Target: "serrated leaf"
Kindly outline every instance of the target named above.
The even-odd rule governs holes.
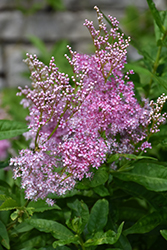
[[[52,234],[54,238],[62,240],[66,240],[68,238],[73,238],[74,236],[74,235],[68,228],[61,224],[57,222],[51,220],[41,219],[29,219],[25,221],[31,225],[35,228],[42,232],[49,233],[51,233]]]
[[[142,234],[147,233],[154,229],[156,227],[162,222],[167,221],[167,209],[162,209],[162,210],[154,212],[145,216],[140,219],[131,227],[125,230],[124,233],[125,235],[132,234],[137,234],[135,233]]]
[[[13,199],[9,197],[10,198],[8,198],[4,201],[0,207],[0,211],[4,211],[16,209],[16,208],[20,206],[19,205],[16,201],[16,200]]]
[[[130,181],[135,182],[146,187],[149,191],[150,190],[158,192],[163,191],[167,191],[167,168],[162,165],[158,162],[144,161],[140,161],[133,164],[134,168],[128,172],[112,172],[113,175],[122,180],[126,181]]]
[[[87,240],[84,244],[85,247],[100,245],[105,244],[111,244],[111,245],[115,244],[118,240],[121,234],[123,226],[124,223],[122,223],[119,227],[117,233],[111,230],[108,230],[108,231],[104,233],[100,232],[95,233],[94,237],[90,239]]]
[[[109,204],[107,200],[103,199],[101,199],[96,202],[92,208],[91,211],[87,227],[89,232],[91,233],[99,231],[103,229],[107,222],[109,209]]]
[[[15,121],[7,120],[0,120],[0,140],[7,139],[23,134],[23,133],[28,131],[27,125],[23,123]]]
[[[5,226],[2,222],[1,220],[0,222],[0,237],[1,243],[5,248],[10,249],[9,238],[7,230]]]

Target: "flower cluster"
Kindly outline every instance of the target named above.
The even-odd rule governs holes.
[[[95,53],[92,55],[80,54],[74,51],[69,47],[71,57],[66,56],[73,70],[73,75],[70,80],[68,75],[59,72],[52,58],[48,67],[39,61],[36,56],[28,55],[25,61],[28,65],[31,73],[32,89],[26,87],[20,90],[19,95],[25,95],[22,103],[25,107],[29,107],[30,114],[27,118],[29,125],[29,131],[25,135],[27,139],[31,139],[31,144],[29,149],[21,150],[19,156],[11,159],[11,165],[15,165],[14,174],[14,178],[21,177],[22,181],[22,186],[25,190],[27,199],[31,199],[46,198],[49,193],[56,193],[60,195],[73,188],[77,180],[81,180],[84,177],[91,177],[90,167],[99,168],[102,163],[104,163],[108,154],[121,153],[132,153],[145,150],[152,147],[148,140],[148,132],[152,133],[156,132],[160,123],[164,122],[165,115],[161,116],[162,105],[166,101],[167,97],[163,96],[158,100],[156,108],[154,103],[149,104],[148,100],[143,100],[144,106],[140,105],[135,97],[133,83],[129,80],[129,76],[134,71],[130,71],[125,74],[122,71],[126,62],[127,48],[129,44],[130,38],[124,40],[124,34],[118,33],[118,21],[109,15],[108,17],[112,25],[108,33],[106,25],[103,20],[103,16],[95,6],[97,13],[99,25],[97,30],[93,27],[93,22],[86,20],[84,24],[90,32],[95,48]],[[46,201],[52,205],[52,200],[48,199]]]

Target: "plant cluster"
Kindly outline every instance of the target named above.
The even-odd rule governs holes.
[[[19,154],[10,158],[10,165],[14,171],[3,170],[8,162],[0,162],[0,232],[0,249],[25,250],[71,250],[79,249],[88,250],[100,249],[131,250],[149,250],[166,249],[167,245],[167,180],[166,147],[167,135],[166,124],[167,110],[166,106],[167,94],[166,80],[167,24],[167,11],[159,12],[156,8],[152,0],[147,0],[150,9],[155,22],[156,43],[153,48],[147,51],[137,46],[133,39],[131,42],[144,57],[133,64],[127,63],[127,49],[131,40],[119,28],[117,19],[110,16],[106,17],[96,6],[98,25],[97,30],[91,21],[85,20],[84,24],[89,30],[95,49],[94,54],[89,55],[75,52],[68,45],[69,55],[65,55],[73,72],[72,76],[61,72],[56,65],[53,56],[47,66],[36,57],[28,54],[25,61],[30,70],[32,86],[21,88],[17,95],[23,97],[21,104],[28,109],[27,126],[20,122],[5,120],[0,120],[0,139],[6,139],[23,134],[27,142],[20,140],[18,144],[20,148]]]
[[[140,151],[144,151],[152,146],[147,139],[153,133],[157,132],[159,125],[165,122],[166,112],[161,116],[161,111],[166,100],[167,96],[163,95],[157,100],[157,103],[143,99],[143,107],[138,103],[134,93],[134,86],[132,81],[129,81],[129,76],[134,71],[128,71],[125,75],[122,71],[126,62],[127,48],[129,44],[130,38],[124,40],[124,34],[118,33],[118,22],[115,18],[108,16],[112,26],[109,33],[103,19],[103,15],[96,6],[99,28],[95,29],[92,22],[86,20],[84,24],[90,32],[95,48],[95,54],[91,55],[80,54],[74,51],[69,47],[71,58],[66,56],[73,70],[73,75],[70,80],[67,74],[59,72],[52,57],[48,67],[39,61],[36,56],[29,55],[25,61],[28,65],[31,73],[32,89],[27,87],[19,92],[26,97],[22,101],[23,107],[29,107],[30,115],[26,118],[29,122],[29,131],[25,135],[27,139],[31,139],[30,149],[22,149],[17,157],[11,159],[10,164],[16,166],[14,169],[14,178],[21,177],[22,180],[21,185],[25,190],[27,199],[44,199],[50,193],[56,193],[60,195],[73,188],[77,180],[82,180],[84,177],[91,178],[91,174],[90,167],[98,169],[106,160],[108,155],[112,155],[116,153],[123,154],[130,154]],[[53,205],[53,201],[47,198],[46,201]]]

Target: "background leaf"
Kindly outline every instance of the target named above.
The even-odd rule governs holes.
[[[157,25],[161,31],[162,32],[164,33],[165,31],[165,29],[162,23],[162,22],[159,12],[156,8],[154,2],[151,0],[147,0],[148,5],[151,11],[153,17]]]
[[[23,133],[28,131],[27,125],[23,123],[15,121],[5,120],[0,120],[0,140],[11,138],[16,136],[19,135],[23,134]]]
[[[163,236],[166,241],[167,239],[167,230],[160,230],[161,235]]]
[[[7,230],[5,226],[2,222],[1,220],[0,223],[0,237],[1,243],[5,248],[10,249],[9,240],[9,238]]]
[[[65,240],[68,238],[73,238],[74,236],[74,235],[68,228],[61,224],[57,222],[51,220],[43,219],[28,219],[30,220],[26,220],[26,222],[35,228],[42,232],[49,233],[51,233],[56,239]]]
[[[119,226],[118,231],[116,234],[114,231],[110,230],[106,231],[108,232],[103,233],[99,232],[95,233],[94,237],[89,239],[90,240],[87,240],[84,244],[85,247],[100,245],[105,244],[110,244],[112,245],[116,243],[120,236],[122,231],[123,225],[125,223],[123,223]]]
[[[91,232],[91,233],[99,231],[103,229],[107,222],[109,209],[109,205],[107,200],[103,199],[101,199],[96,202],[92,208],[91,211],[87,227],[89,232]]]
[[[139,161],[133,164],[134,168],[128,172],[116,172],[112,171],[113,175],[122,180],[127,181],[131,181],[135,182],[144,186],[149,190],[152,190],[158,192],[163,191],[167,191],[167,168],[160,164],[162,164],[162,163],[150,161]]]
[[[33,212],[43,212],[47,210],[51,210],[56,209],[61,210],[61,208],[55,204],[53,206],[49,206],[44,200],[40,200],[40,199],[36,201],[30,201],[27,207],[30,208],[32,207],[33,208]]]
[[[167,221],[167,210],[166,208],[159,211],[154,212],[145,216],[140,219],[131,227],[125,230],[124,233],[125,235],[138,233],[139,234],[143,234],[151,231],[152,230],[161,223],[163,222],[163,223]]]

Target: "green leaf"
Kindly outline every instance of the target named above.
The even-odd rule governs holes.
[[[161,235],[163,236],[166,241],[167,239],[167,230],[160,230]]]
[[[90,239],[87,240],[84,244],[85,247],[100,245],[105,244],[111,244],[111,245],[115,244],[118,240],[121,234],[124,222],[119,226],[118,231],[117,233],[111,230],[106,231],[108,232],[102,233],[104,232],[99,232],[95,233],[94,237]]]
[[[22,105],[20,105],[20,101],[21,101],[23,97],[21,96],[16,96],[17,91],[18,93],[18,88],[4,88],[2,94],[2,106],[5,107],[3,108],[8,107],[8,111],[9,115],[13,118],[14,121],[18,121],[25,122],[25,119],[28,114],[29,114],[28,109],[29,108],[24,109]]]
[[[123,250],[119,248],[114,248],[110,249],[112,248],[108,248],[105,250]]]
[[[70,250],[72,249],[66,246],[58,246],[57,245],[56,250]],[[48,249],[44,248],[46,249],[41,249],[42,250],[51,250],[53,249]],[[55,243],[54,241],[53,245]],[[54,248],[55,250],[55,247]],[[40,250],[40,249],[39,249],[39,250]]]
[[[120,248],[122,250],[132,250],[131,244],[130,243],[125,235],[121,234],[118,240],[114,245],[114,247]],[[113,231],[118,232],[118,226],[116,222],[116,220],[118,219],[114,218],[118,216],[115,216],[115,213],[113,209],[113,206],[110,206],[108,222],[107,226],[108,224]],[[114,199],[115,201],[115,198]]]
[[[96,171],[93,177],[93,178],[90,183],[90,187],[95,187],[105,183],[108,179],[108,173],[106,169],[102,167],[97,170],[99,171]]]
[[[23,134],[23,133],[28,131],[27,125],[23,123],[15,121],[7,120],[0,120],[0,140],[11,138],[16,136],[19,135]]]
[[[166,30],[164,26],[163,25],[159,12],[156,8],[154,3],[153,0],[147,0],[148,5],[151,11],[153,17],[157,25],[163,34],[164,33],[165,33]]]
[[[147,202],[152,209],[153,207],[153,210],[157,210],[158,209],[162,206],[167,207],[167,199],[166,195],[163,194],[165,193],[157,193],[146,189],[145,187],[138,184],[134,182],[130,182],[124,181],[117,179],[113,180],[115,181],[117,188],[119,188],[121,189],[128,194],[129,194],[134,197],[137,197]]]
[[[20,238],[18,242],[17,241],[14,249],[19,250],[35,250],[39,248],[40,247],[44,246],[46,243],[46,236],[44,234],[36,235],[38,236],[34,235],[36,236],[29,234],[27,234],[27,237],[25,241],[24,237],[25,236],[21,237]],[[23,239],[24,239],[24,240],[20,240]],[[35,248],[36,247],[38,248]]]
[[[167,221],[167,209],[164,209],[157,211],[147,215],[138,220],[133,226],[125,230],[124,233],[125,235],[132,234],[142,234],[147,233],[154,229],[156,227],[163,222]]]
[[[144,75],[150,77],[151,77],[157,82],[166,90],[167,90],[167,83],[166,79],[162,78],[164,77],[159,77],[157,76],[147,69],[138,65],[128,63],[125,67],[127,69],[125,70],[132,69],[139,74]]]
[[[33,226],[30,225],[25,222],[23,222],[19,224],[15,227],[13,229],[10,234],[11,235],[19,235],[17,234],[27,232],[33,229]]]
[[[40,200],[40,199],[36,201],[32,201],[28,204],[28,208],[33,208],[33,212],[43,212],[47,210],[51,210],[56,209],[61,210],[61,208],[55,204],[53,206],[49,206],[44,200]]]
[[[4,250],[1,245],[0,246],[0,250]],[[1,238],[1,237],[0,236],[0,238]]]
[[[159,28],[157,25],[157,24],[155,21],[154,28],[155,26],[155,31],[156,41],[158,46],[165,45],[167,41],[165,38],[166,34],[164,36],[164,34]],[[161,18],[162,23],[166,30],[167,30],[167,11],[163,11],[159,12],[159,14]]]
[[[47,0],[47,1],[54,10],[64,10],[65,8],[62,0],[55,0],[57,1],[51,0]]]
[[[101,199],[96,202],[92,208],[91,211],[87,227],[89,232],[91,233],[99,231],[103,229],[107,222],[109,209],[109,204],[107,200],[103,199]]]
[[[123,157],[135,160],[145,159],[156,160],[158,159],[148,156],[143,156],[131,154],[120,154],[120,157]]]
[[[110,249],[112,248],[108,248],[105,250],[123,250],[119,248],[114,248]]]
[[[19,210],[17,210],[13,212],[10,216],[10,217],[13,221],[18,218],[19,214]]]
[[[42,40],[37,37],[33,35],[28,35],[28,40],[36,47],[37,47],[40,52],[44,55],[44,54],[48,54],[48,52],[47,48],[45,44]]]
[[[118,240],[115,245],[117,247],[121,247],[121,250],[132,250],[131,244],[130,243],[125,235],[121,234],[119,239]]]
[[[0,168],[5,168],[5,167],[9,166],[9,161],[0,161]]]
[[[78,234],[81,234],[82,233],[84,229],[84,224],[83,226],[82,219],[79,217],[74,217],[73,219],[69,218],[71,219],[67,219],[66,223],[68,227],[68,228],[73,229],[71,230]]]
[[[89,210],[87,206],[83,201],[79,201],[77,198],[75,201],[68,203],[67,202],[67,206],[71,209],[72,209],[73,213],[72,211],[72,216],[77,218],[75,218],[75,221],[72,222],[75,223],[73,226],[75,225],[75,230],[73,227],[73,231],[74,231],[80,234],[81,233],[82,233],[89,219]],[[68,226],[70,226],[69,221],[68,222]],[[79,220],[77,219],[78,217],[79,218]]]
[[[12,188],[10,186],[6,181],[0,180],[0,185],[2,190],[2,187],[7,190],[8,189]]]
[[[57,249],[57,246],[63,246],[67,244],[73,243],[74,244],[79,244],[79,236],[77,235],[73,236],[75,237],[66,238],[65,240],[61,240],[53,242],[53,247]]]
[[[15,208],[19,207],[19,205],[16,201],[16,200],[13,199],[9,197],[10,198],[8,198],[4,201],[0,207],[0,211],[4,211],[5,209],[5,211],[10,210],[17,209]]]
[[[0,222],[0,237],[1,243],[5,248],[10,249],[9,238],[7,230],[5,226],[2,222],[1,220]]]
[[[130,206],[126,206],[122,205],[122,206],[117,208],[117,210],[119,214],[119,220],[129,221],[133,221],[135,222],[140,219],[140,218],[146,214],[146,210],[142,209],[139,205],[139,208],[132,207]]]
[[[108,190],[104,185],[99,185],[101,186],[98,186],[93,189],[95,193],[96,193],[102,197],[109,196],[110,194]]]
[[[74,236],[74,234],[67,228],[63,225],[57,222],[51,220],[43,219],[29,219],[25,221],[31,225],[35,228],[42,232],[49,233],[51,233],[56,239],[65,240],[68,238],[73,238]]]
[[[115,155],[110,155],[107,159],[107,163],[111,163],[119,159],[120,157],[120,155],[118,154],[113,154]]]
[[[163,191],[167,191],[167,168],[162,165],[162,164],[158,162],[146,161],[140,161],[133,164],[134,168],[128,172],[119,172],[113,171],[112,174],[118,178],[125,181],[132,181],[144,186],[149,190],[155,191],[158,192]]]
[[[92,188],[103,184],[108,180],[109,175],[106,168],[105,167],[101,167],[97,170],[96,170],[94,174],[92,179],[90,180],[86,178],[84,178],[80,183],[79,181],[76,188],[79,189],[89,189],[91,186]]]
[[[5,201],[8,197],[4,194],[0,194],[0,200]]]

